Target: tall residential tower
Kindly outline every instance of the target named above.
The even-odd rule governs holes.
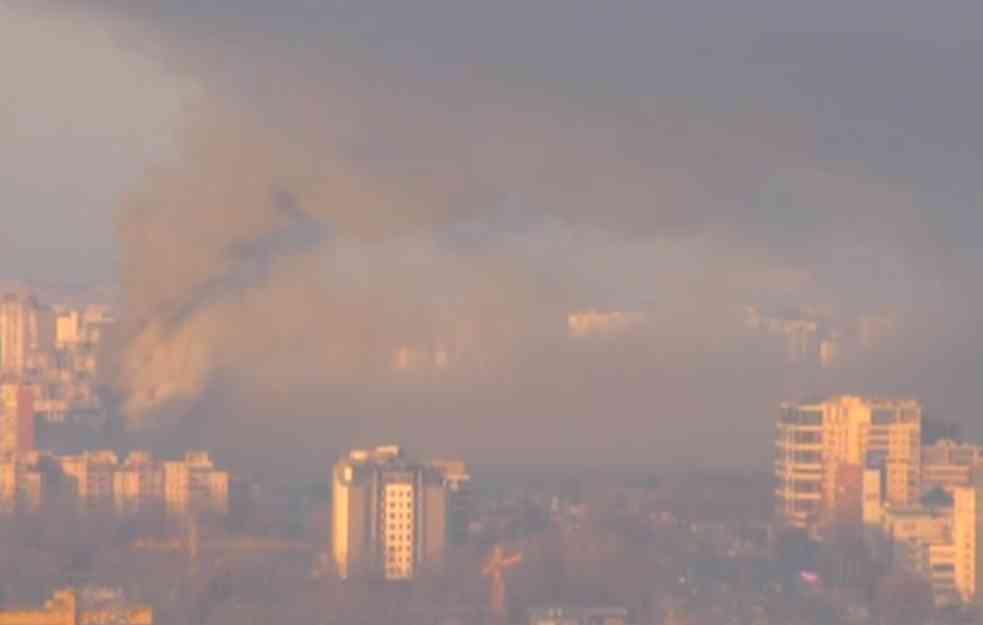
[[[443,474],[438,468],[413,462],[405,457],[398,446],[387,446],[369,450],[355,450],[336,464],[333,473],[333,554],[340,578],[369,577],[394,581],[411,579],[423,568],[439,565],[443,559],[447,536],[447,490]]]
[[[878,471],[881,477],[884,501],[894,506],[909,506],[916,502],[920,494],[921,436],[922,406],[914,400],[876,399],[852,396],[836,396],[822,403],[782,404],[777,426],[775,474],[776,478],[776,513],[787,525],[814,530],[825,524],[862,520],[864,484],[871,481],[864,471]]]

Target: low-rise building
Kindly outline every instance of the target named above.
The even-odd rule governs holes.
[[[111,501],[114,494],[114,475],[118,467],[118,458],[114,452],[107,450],[87,451],[77,455],[67,455],[59,458],[61,469],[64,475],[74,480],[75,489],[80,501],[84,505],[97,505]]]
[[[127,516],[150,511],[163,510],[175,517],[197,514],[226,516],[229,508],[229,474],[216,468],[207,452],[191,451],[182,460],[166,461],[155,460],[147,451],[133,451],[122,464],[114,452],[101,449],[76,455],[58,456],[36,451],[0,457],[0,511],[38,511],[45,496],[45,480],[52,471],[64,477],[84,510],[110,509]]]
[[[44,454],[36,451],[31,451],[6,456],[0,459],[0,513],[7,515],[19,512],[36,513],[40,510],[45,493],[46,479],[46,474],[42,465]]]
[[[116,471],[113,477],[114,506],[118,514],[130,516],[157,508],[164,502],[164,474],[160,466],[147,451],[133,451]]]
[[[207,452],[199,451],[187,452],[184,460],[163,462],[163,479],[165,503],[168,513],[175,516],[181,516],[192,512],[201,513],[211,513],[224,516],[228,513],[229,493],[229,474],[216,468]]]
[[[942,439],[934,444],[922,447],[922,481],[925,492],[937,487],[948,489],[960,486],[970,486],[973,482],[974,471],[983,470],[983,446],[961,443],[948,439]]]
[[[955,487],[952,492],[952,505],[923,506],[900,509],[885,508],[883,526],[886,551],[882,553],[895,569],[927,578],[932,586],[936,604],[940,606],[968,604],[977,596],[976,570],[980,555],[977,542],[979,490],[971,487]]]
[[[460,460],[434,460],[431,464],[441,472],[447,492],[447,519],[448,541],[453,544],[463,544],[468,540],[469,528],[474,516],[474,501],[470,485],[471,477],[464,462]]]
[[[528,615],[528,625],[625,625],[628,617],[628,612],[625,608],[613,606],[583,606],[555,605],[530,609]]]
[[[119,589],[89,587],[79,590],[68,588],[57,590],[42,606],[9,609],[0,611],[0,625],[154,625],[154,612],[151,606],[128,601]]]

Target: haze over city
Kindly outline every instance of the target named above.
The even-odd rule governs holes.
[[[983,371],[983,244],[983,82],[983,7],[974,2],[827,2],[451,1],[169,0],[0,0],[0,388],[0,452],[12,453],[0,499],[42,515],[70,482],[79,500],[105,498],[120,519],[145,498],[182,518],[197,496],[252,548],[275,534],[277,550],[316,550],[314,571],[340,583],[360,566],[353,536],[368,522],[354,514],[360,497],[387,502],[386,479],[415,484],[398,497],[434,497],[413,510],[434,536],[457,527],[460,548],[475,549],[494,585],[514,566],[520,579],[511,613],[492,607],[493,618],[536,613],[548,592],[531,582],[550,549],[567,542],[599,508],[632,517],[661,576],[682,570],[658,549],[679,549],[692,577],[691,534],[656,548],[646,532],[711,520],[728,526],[726,553],[746,539],[777,562],[780,529],[794,528],[826,548],[843,489],[871,498],[869,471],[882,471],[876,496],[887,507],[862,522],[891,528],[891,508],[932,516],[932,545],[961,546],[951,535],[968,520],[977,448],[949,447],[983,439],[978,387]],[[150,540],[143,524],[133,545],[193,552],[222,543],[197,519]],[[406,548],[445,574],[466,559],[429,534]],[[598,592],[591,601],[616,597],[637,625],[654,624],[663,603]],[[586,592],[600,569],[569,564],[556,596]],[[630,505],[592,496],[602,475],[628,490]],[[911,453],[887,459],[880,435],[911,437]],[[717,509],[693,493],[703,488],[735,495]],[[107,490],[87,493],[89,453]],[[768,525],[769,553],[743,533]],[[24,577],[0,591],[0,602],[33,585]],[[110,566],[100,562],[75,577],[95,583]],[[212,598],[195,603],[198,622],[207,623]],[[208,495],[195,495],[186,475],[200,475]],[[473,484],[481,504],[454,503]],[[0,519],[0,538],[28,530]],[[78,591],[91,604],[121,594]],[[237,502],[279,510],[268,519]],[[612,556],[612,578],[631,568]],[[821,464],[810,447],[826,436]],[[618,541],[640,536],[618,526]]]
[[[317,450],[338,440],[387,432],[494,459],[500,448],[523,460],[648,462],[653,455],[706,457],[707,444],[722,464],[761,463],[776,399],[841,389],[919,396],[933,414],[974,425],[979,290],[971,286],[979,265],[978,105],[983,95],[971,77],[981,51],[971,15],[892,3],[889,11],[755,1],[733,6],[565,3],[425,3],[421,5],[268,3],[4,3],[3,37],[8,116],[1,155],[8,176],[0,192],[7,207],[0,266],[6,278],[50,284],[117,285],[122,315],[139,335],[127,349],[125,381],[137,394],[154,391],[155,406],[132,406],[141,418],[216,421],[222,435],[260,441],[271,425],[284,437],[283,452],[300,442]],[[760,304],[821,307],[845,316],[890,311],[902,321],[898,334],[855,368],[819,377],[792,371],[740,335],[741,307]],[[453,324],[470,323],[469,362],[436,380],[380,380],[372,368],[399,344],[421,349],[458,331]],[[568,312],[585,309],[645,312],[647,322],[608,342],[572,346],[560,339]],[[166,404],[205,399],[193,409]]]

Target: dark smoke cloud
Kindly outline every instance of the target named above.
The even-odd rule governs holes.
[[[975,124],[969,103],[983,103],[980,90],[933,70],[981,52],[970,40],[957,53],[924,40],[961,32],[958,22],[925,21],[923,40],[886,33],[794,36],[798,18],[766,1],[711,24],[689,9],[671,17],[649,4],[625,3],[603,10],[591,3],[444,3],[433,0],[403,10],[388,3],[189,3],[113,3],[49,10],[105,20],[127,53],[143,55],[197,86],[178,162],[155,167],[119,210],[121,264],[130,330],[121,382],[133,423],[177,427],[229,447],[270,446],[318,451],[391,438],[495,460],[503,448],[516,458],[550,461],[670,461],[700,446],[725,461],[766,456],[775,402],[829,392],[894,392],[923,397],[933,410],[969,420],[973,384],[951,388],[954,370],[978,371],[978,342],[965,340],[978,320],[978,293],[964,284],[981,267],[977,243],[964,229],[979,221],[978,179],[962,174],[978,164],[979,136],[952,130]],[[842,317],[888,309],[905,321],[895,342],[836,372],[792,369],[740,326],[740,309],[747,304],[818,305]],[[593,308],[638,313],[644,321],[615,336],[568,337],[567,313]],[[968,104],[941,108],[923,93],[920,107],[898,105],[910,88],[895,54],[920,61],[937,93],[953,88]],[[917,28],[910,9],[896,14],[897,28]],[[850,24],[855,33],[877,22],[860,12]]]

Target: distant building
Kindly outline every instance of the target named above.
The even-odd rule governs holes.
[[[0,300],[0,373],[15,376],[21,376],[27,371],[30,355],[37,350],[40,342],[40,333],[38,313],[39,309],[38,303],[32,296],[20,293],[4,295]]]
[[[113,477],[113,499],[116,512],[124,516],[130,516],[160,508],[164,501],[164,471],[147,451],[132,451],[124,463],[116,468]]]
[[[163,480],[165,500],[168,513],[173,516],[183,516],[191,512],[205,512],[225,516],[228,512],[229,490],[229,473],[217,469],[206,451],[194,451],[187,453],[184,459],[179,461],[167,461],[163,463]]]
[[[836,396],[824,402],[805,404],[782,404],[777,425],[775,476],[776,480],[776,512],[780,520],[787,525],[813,530],[830,523],[859,521],[863,515],[863,486],[868,482],[864,475],[865,469],[876,469],[884,472],[883,499],[893,506],[912,506],[919,498],[921,473],[921,404],[911,400],[873,399],[851,396]]]
[[[934,444],[922,447],[922,475],[923,489],[927,491],[934,487],[949,489],[960,486],[970,486],[973,482],[974,472],[983,469],[983,447],[964,443],[958,443],[949,439],[941,439]]]
[[[392,581],[412,579],[421,568],[438,565],[443,561],[447,534],[447,487],[440,469],[408,460],[397,445],[367,450],[355,450],[336,464],[333,471],[333,519],[332,542],[334,560],[341,578],[368,577]]]
[[[447,519],[448,541],[453,544],[464,544],[468,540],[470,525],[474,516],[474,502],[470,484],[471,477],[464,462],[457,460],[433,460],[432,465],[441,472],[447,491]]]
[[[645,316],[639,312],[613,311],[600,312],[595,310],[589,310],[570,313],[567,318],[567,327],[569,336],[576,338],[591,336],[606,336],[620,334],[644,322]]]
[[[863,474],[862,494],[863,498],[862,509],[863,523],[866,528],[879,528],[883,521],[884,510],[883,493],[883,472],[879,469],[865,468]]]
[[[182,460],[166,461],[155,460],[147,451],[133,451],[121,465],[114,451],[89,451],[76,455],[59,456],[37,452],[22,453],[0,461],[0,503],[6,509],[38,510],[43,499],[45,477],[48,471],[59,471],[69,482],[83,509],[105,509],[126,516],[147,512],[166,512],[169,516],[180,518],[192,514],[226,516],[229,509],[229,474],[216,468],[208,454],[200,451],[189,452]],[[42,463],[49,463],[50,467],[42,471]]]
[[[834,368],[840,363],[841,357],[841,342],[838,335],[834,334],[825,338],[820,342],[819,353],[820,363],[823,368]]]
[[[977,537],[980,526],[979,506],[983,500],[981,488],[957,487],[952,492],[952,506],[917,506],[905,508],[886,508],[883,519],[883,534],[888,544],[889,561],[895,570],[923,576],[931,582],[936,604],[940,606],[968,604],[978,595],[977,572],[981,554]]]
[[[0,384],[0,455],[7,454],[16,454],[32,450],[36,447],[35,436],[35,422],[34,401],[35,391],[33,387],[25,384]]]
[[[625,625],[628,617],[628,612],[625,608],[619,607],[600,606],[588,607],[564,606],[557,605],[530,609],[528,613],[528,625]]]
[[[44,455],[36,450],[8,455],[0,459],[0,513],[7,515],[19,512],[36,513],[40,510],[44,499],[47,479],[47,474],[43,467]]]
[[[56,333],[55,344],[58,349],[67,349],[83,342],[83,329],[82,316],[79,310],[75,309],[65,309],[57,312],[56,321]]]
[[[79,591],[72,588],[57,590],[42,606],[34,608],[19,608],[0,611],[0,625],[90,625],[103,624],[126,625],[154,625],[154,612],[150,606],[128,601],[119,590],[89,587]]]
[[[100,348],[115,327],[115,321],[105,308],[78,309],[61,306],[51,307],[39,304],[36,298],[28,293],[14,293],[0,296],[0,384],[27,384],[33,391],[33,413],[44,424],[78,425],[82,423],[104,423],[107,412],[95,389],[97,371],[104,351]],[[41,428],[43,434],[55,434],[56,428]]]
[[[87,451],[79,455],[63,456],[59,458],[62,473],[73,480],[80,502],[86,505],[95,505],[102,504],[112,501],[114,493],[114,476],[118,466],[118,460],[116,455],[113,451],[105,450],[101,451]]]

